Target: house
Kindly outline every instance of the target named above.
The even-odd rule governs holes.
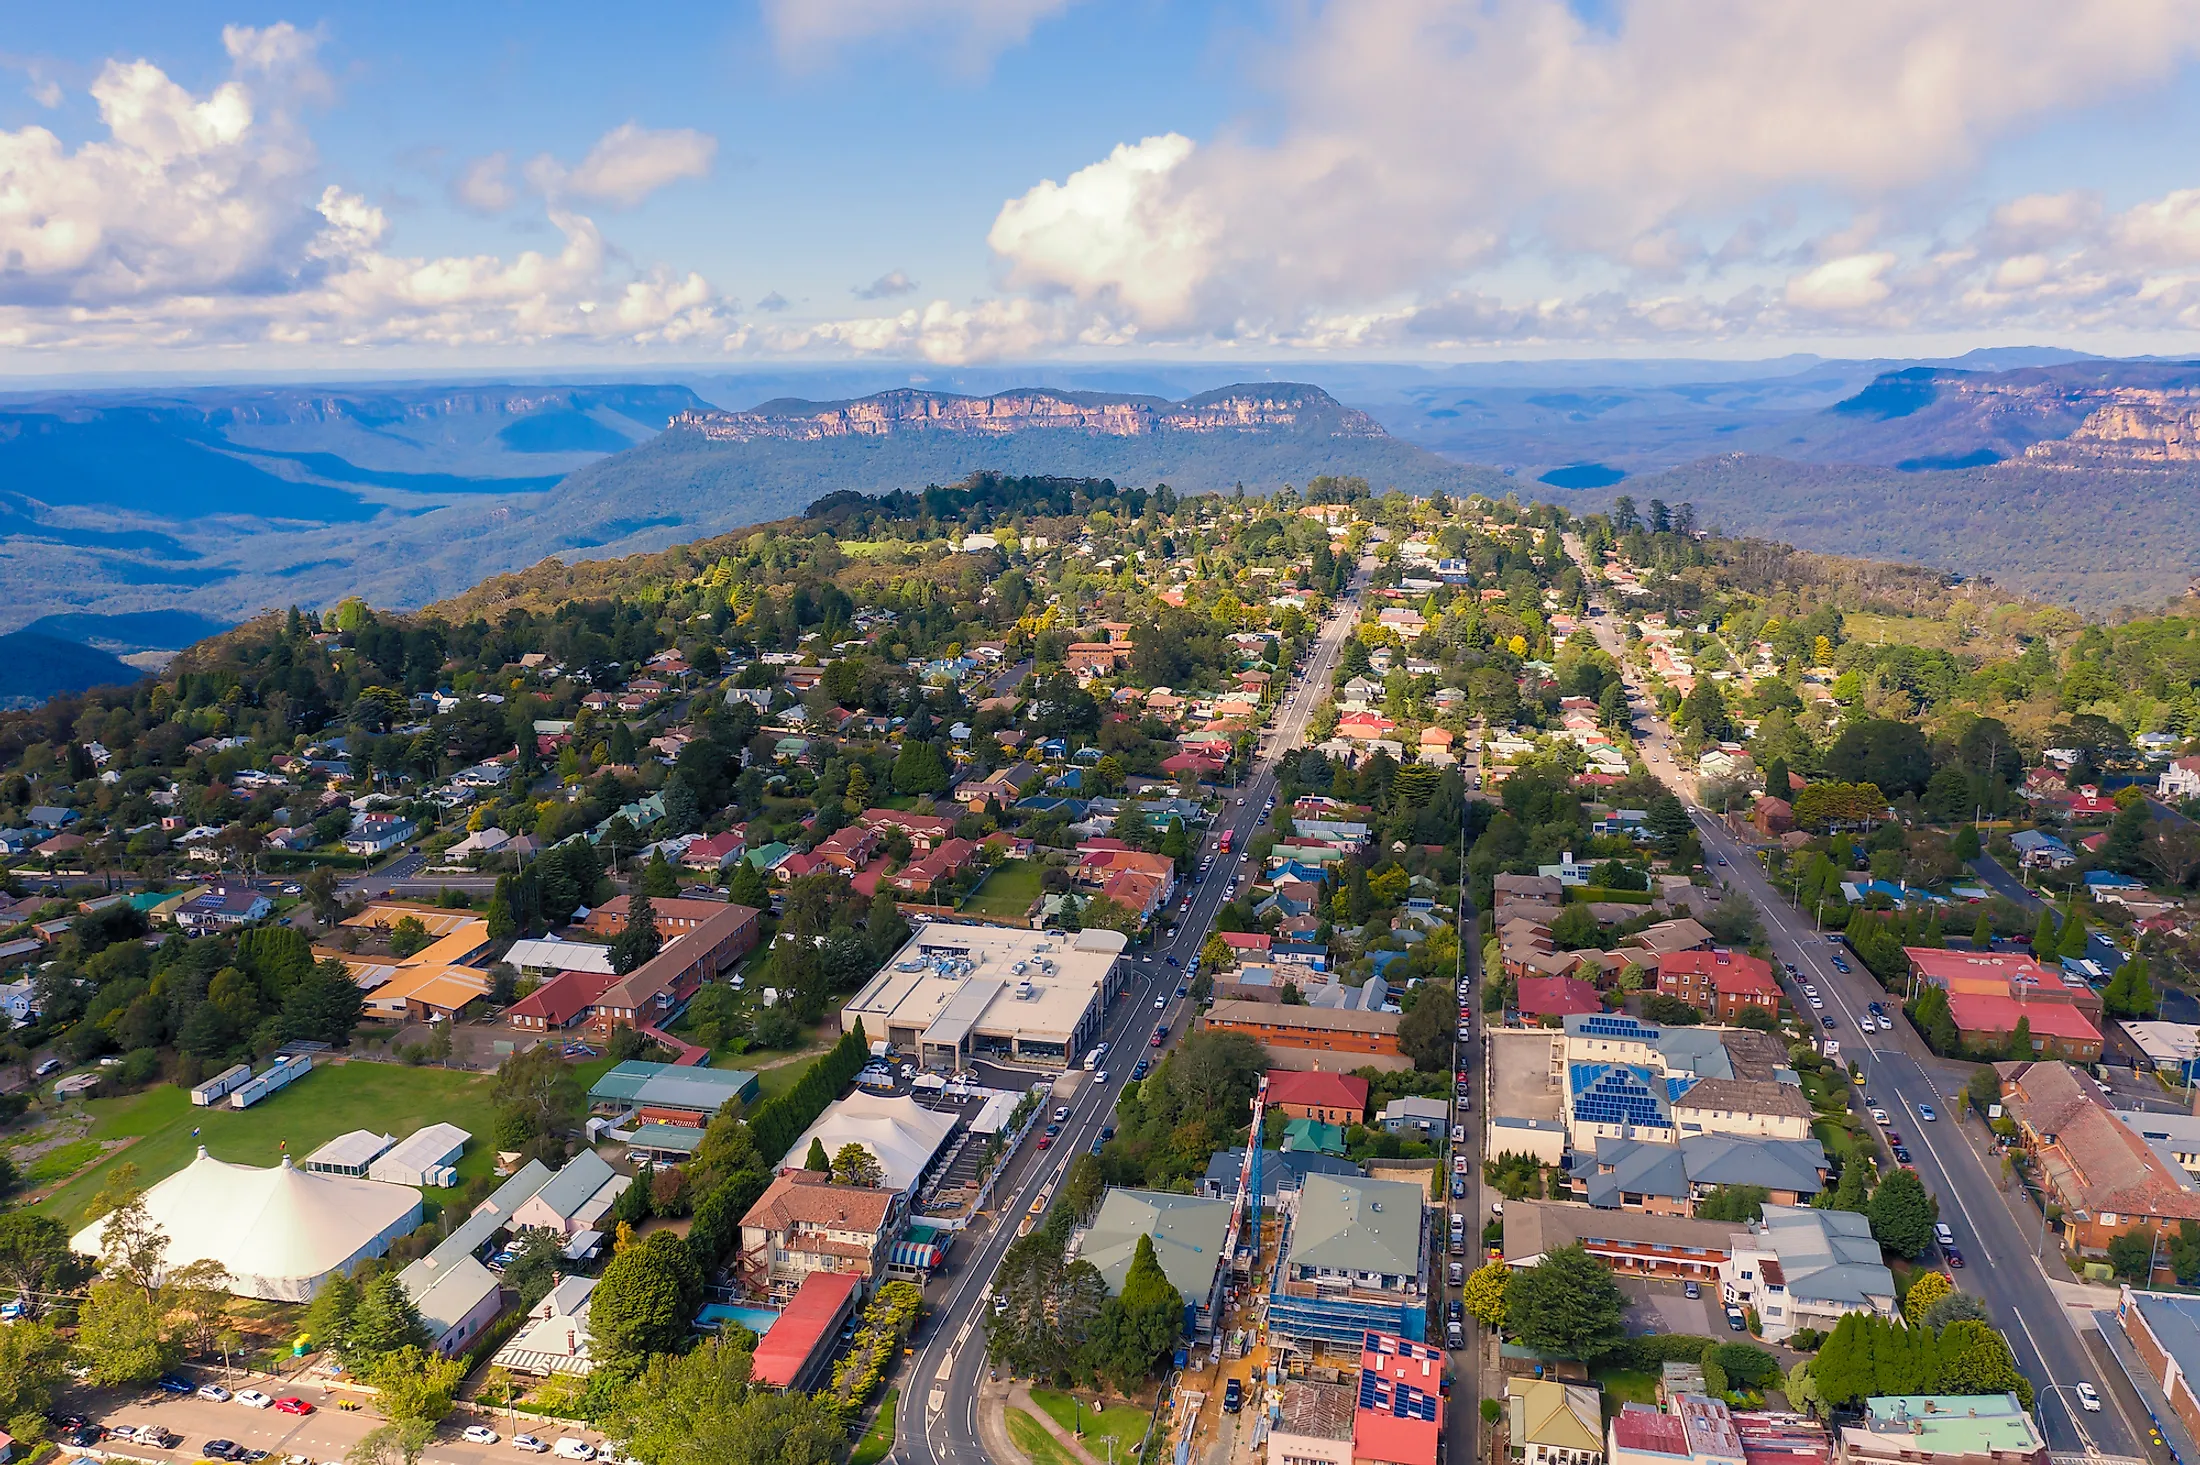
[[[1710,931],[1692,918],[1683,917],[1656,923],[1628,938],[1623,945],[1637,947],[1657,957],[1670,953],[1708,947],[1713,939]]]
[[[736,829],[693,841],[683,853],[680,862],[684,868],[714,874],[721,872],[741,859],[745,852],[745,837],[742,830]]]
[[[2185,1220],[2200,1221],[2200,1182],[2181,1161],[2172,1142],[2154,1143],[2118,1117],[2088,1079],[2066,1062],[2039,1061],[1996,1065],[2003,1078],[2003,1112],[2016,1124],[2018,1140],[2032,1160],[2040,1183],[2062,1211],[2058,1224],[2065,1246],[2081,1256],[2104,1256],[2112,1239],[2131,1232],[2175,1231]],[[2176,1116],[2133,1115],[2140,1122]]]
[[[1442,1456],[1443,1400],[1447,1361],[1444,1351],[1430,1344],[1388,1332],[1370,1329],[1358,1340],[1361,1354],[1357,1398],[1352,1420],[1350,1457],[1354,1465],[1436,1465]],[[1296,1465],[1301,1458],[1318,1463],[1325,1458],[1319,1450],[1306,1457],[1292,1456],[1284,1465]]]
[[[1267,1106],[1291,1117],[1340,1126],[1358,1124],[1365,1119],[1370,1089],[1367,1079],[1348,1073],[1271,1069],[1267,1076]]]
[[[1695,1216],[1697,1202],[1718,1187],[1744,1185],[1765,1188],[1768,1199],[1781,1204],[1806,1204],[1823,1189],[1828,1170],[1824,1149],[1816,1138],[1783,1139],[1717,1134],[1690,1134],[1673,1144],[1616,1137],[1598,1138],[1592,1151],[1575,1151],[1568,1177],[1573,1193],[1593,1206],[1679,1216]]]
[[[1410,1064],[1398,1049],[1399,1014],[1241,1001],[1216,1002],[1200,1021],[1206,1029],[1247,1033],[1270,1048],[1270,1062],[1280,1065],[1314,1067],[1326,1053],[1333,1068],[1368,1066],[1402,1068]]]
[[[2104,1038],[2095,1023],[2101,1013],[2102,996],[2086,985],[2067,982],[2061,973],[2023,954],[1905,947],[1912,973],[1921,981],[1942,987],[1948,994],[1949,1012],[1965,1045],[1998,1053],[2006,1048],[2020,1022],[2027,1027],[2034,1055],[2083,1063],[2099,1062]]]
[[[1569,1383],[1550,1378],[1526,1380],[1515,1378],[1506,1381],[1511,1447],[1525,1465],[1602,1465],[1605,1444],[1600,1390],[1593,1386]]]
[[[1449,1121],[1449,1105],[1445,1100],[1410,1096],[1403,1096],[1386,1104],[1378,1116],[1378,1123],[1386,1132],[1403,1135],[1440,1132]]]
[[[2028,868],[2065,869],[2076,863],[2076,856],[2061,839],[2033,830],[2021,830],[2011,835],[2010,839],[2022,865]]]
[[[248,886],[217,885],[181,903],[173,912],[171,918],[179,926],[188,931],[213,931],[237,928],[265,918],[273,911],[272,899]]]
[[[1694,949],[1664,953],[1657,959],[1657,991],[1679,999],[1721,1022],[1736,1021],[1745,1010],[1754,1008],[1776,1018],[1782,999],[1769,962],[1746,954],[1722,950]]]
[[[1719,1269],[1729,1258],[1740,1228],[1736,1224],[1618,1209],[1598,1209],[1573,1204],[1525,1200],[1506,1202],[1503,1259],[1509,1268],[1533,1267],[1551,1252],[1578,1244],[1620,1276],[1642,1276],[1708,1283],[1719,1280]]]
[[[1843,1315],[1861,1312],[1891,1319],[1895,1313],[1897,1293],[1891,1271],[1884,1264],[1867,1216],[1848,1211],[1766,1203],[1760,1219],[1735,1236],[1731,1254],[1719,1267],[1723,1301],[1757,1312],[1765,1340],[1777,1343],[1803,1327],[1828,1333]]]
[[[2200,796],[2200,757],[2188,756],[2174,759],[2164,768],[2157,781],[2156,795],[2164,801],[2174,803]]]
[[[898,890],[916,898],[929,898],[977,861],[980,847],[968,840],[950,838],[933,850],[892,875],[888,882]]]
[[[787,1295],[813,1272],[854,1273],[869,1287],[881,1277],[889,1249],[903,1222],[900,1192],[834,1183],[826,1176],[806,1169],[784,1169],[742,1219],[736,1271],[749,1290]]]
[[[1562,1018],[1570,1014],[1590,1014],[1602,1012],[1605,1008],[1600,995],[1592,984],[1573,976],[1522,976],[1517,979],[1517,1011],[1524,1021],[1535,1023],[1547,1018]]]
[[[515,1231],[529,1227],[542,1227],[569,1239],[586,1230],[595,1229],[621,1193],[632,1183],[632,1178],[614,1172],[608,1162],[592,1150],[583,1150],[511,1211],[510,1228]]]
[[[417,831],[414,823],[395,814],[383,813],[367,813],[357,817],[343,840],[344,850],[354,855],[372,857],[385,853],[412,838]]]
[[[1998,1394],[1872,1397],[1864,1401],[1864,1416],[1856,1423],[1842,1425],[1836,1459],[1842,1465],[2051,1465],[2049,1444],[2014,1392]]]

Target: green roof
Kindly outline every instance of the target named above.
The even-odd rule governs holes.
[[[1913,1448],[1941,1455],[1985,1455],[1992,1452],[2029,1453],[2041,1449],[2042,1437],[2013,1393],[1977,1395],[1931,1395],[1875,1397],[1866,1401],[1866,1425],[1874,1433],[1900,1434],[1912,1442]]]
[[[588,1092],[592,1103],[666,1107],[713,1114],[731,1098],[752,1099],[758,1087],[757,1076],[751,1072],[630,1060],[614,1066],[598,1079]]]
[[[1310,1174],[1302,1182],[1298,1212],[1289,1243],[1288,1265],[1417,1278],[1422,1272],[1422,1211],[1428,1195],[1425,1186],[1404,1182]]]
[[[1096,1266],[1112,1294],[1119,1293],[1135,1255],[1138,1236],[1152,1236],[1157,1259],[1167,1279],[1187,1301],[1205,1305],[1212,1291],[1232,1204],[1217,1198],[1140,1190],[1110,1189],[1080,1248],[1079,1258]]]
[[[1284,1138],[1285,1148],[1296,1151],[1313,1150],[1326,1154],[1341,1155],[1347,1153],[1343,1129],[1339,1126],[1306,1118],[1297,1118],[1286,1125]]]

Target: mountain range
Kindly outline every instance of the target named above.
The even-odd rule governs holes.
[[[2090,610],[2180,595],[2199,553],[2200,363],[2110,360],[2049,348],[2018,348],[1938,361],[1576,362],[1324,368],[1345,390],[1273,379],[1214,386],[1212,367],[1036,368],[1050,384],[1015,384],[1013,368],[969,369],[914,383],[905,368],[836,368],[650,382],[414,383],[23,393],[0,397],[0,626],[149,666],[198,635],[272,605],[324,606],[353,593],[392,607],[423,605],[553,554],[569,560],[641,552],[788,515],[830,491],[880,492],[954,481],[980,469],[1170,483],[1182,492],[1271,489],[1324,474],[1364,477],[1378,490],[1520,493],[1591,508],[1624,494],[1696,503],[1700,520],[1817,549],[1926,561]],[[73,656],[61,683],[111,664]],[[815,399],[784,388],[844,388]]]

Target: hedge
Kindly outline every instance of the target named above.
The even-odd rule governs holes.
[[[1651,892],[1646,891],[1587,886],[1568,887],[1563,893],[1565,903],[1582,903],[1603,902],[1632,904],[1648,906],[1654,903],[1655,897]]]
[[[854,1078],[871,1058],[860,1018],[855,1027],[844,1035],[831,1051],[813,1063],[801,1079],[791,1088],[759,1105],[745,1117],[758,1152],[768,1163],[775,1163],[774,1157],[782,1155]]]

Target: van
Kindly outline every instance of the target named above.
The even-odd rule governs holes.
[[[1944,1222],[1936,1222],[1934,1226],[1934,1236],[1939,1245],[1944,1248],[1951,1248],[1955,1246],[1956,1242],[1950,1227]]]

